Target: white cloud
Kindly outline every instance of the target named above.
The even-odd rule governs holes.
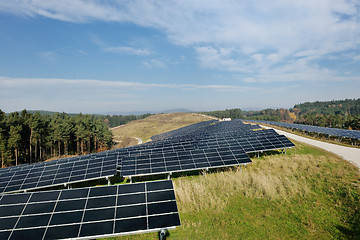
[[[218,49],[208,46],[203,46],[201,47],[196,47],[195,49],[198,55],[199,60],[201,64],[204,68],[223,69],[228,71],[239,72],[247,72],[246,63],[238,55],[234,56],[235,54],[232,49],[222,48]]]
[[[144,61],[143,64],[145,67],[150,68],[166,68],[166,64],[165,62],[158,59],[149,59],[151,60]]]
[[[39,56],[43,59],[47,61],[52,62],[56,61],[57,57],[57,54],[54,52],[50,51],[47,51],[39,53]]]
[[[104,91],[121,93],[122,92],[147,90],[151,88],[162,88],[186,90],[211,89],[216,91],[229,90],[237,91],[242,90],[248,90],[261,89],[259,88],[251,88],[232,85],[212,85],[190,84],[170,84],[148,83],[135,82],[115,81],[111,81],[87,79],[66,79],[44,78],[15,78],[0,76],[0,87],[6,90],[17,91],[22,92],[20,91],[33,92],[48,92],[57,91],[61,95],[63,91],[78,91],[90,93]]]
[[[245,87],[233,85],[211,84],[167,84],[119,81],[107,81],[88,79],[66,79],[44,78],[22,78],[0,77],[0,109],[7,112],[25,109],[41,109],[57,111],[74,112],[94,112],[148,110],[162,110],[168,108],[172,108],[173,104],[181,105],[187,102],[189,107],[197,108],[204,101],[210,101],[209,96],[212,100],[216,94],[220,95],[225,92],[227,95],[232,94],[238,96],[242,93],[262,91],[264,89],[257,87]],[[191,96],[189,99],[183,97],[186,95]],[[202,99],[198,99],[200,94]],[[197,104],[193,105],[196,100]]]
[[[149,50],[145,49],[136,48],[125,46],[120,46],[118,47],[110,47],[104,48],[104,51],[108,52],[119,53],[131,54],[145,56],[145,55],[149,55],[152,53]]]
[[[202,67],[233,72],[246,72],[258,75],[279,68],[293,66],[292,62],[301,57],[305,59],[304,64],[310,72],[325,71],[318,66],[312,67],[316,62],[325,59],[330,55],[360,49],[360,9],[358,1],[350,0],[301,0],[291,0],[287,1],[275,0],[270,2],[266,0],[250,1],[225,0],[221,1],[199,1],[181,0],[157,1],[153,0],[103,1],[66,0],[62,1],[50,0],[46,1],[14,0],[0,2],[0,11],[31,17],[40,16],[71,22],[86,22],[98,20],[103,21],[128,22],[147,27],[155,28],[165,32],[170,40],[174,43],[193,47],[198,55],[199,61]],[[128,47],[110,47],[107,51],[144,55],[151,54],[145,49],[139,49]],[[164,67],[164,63],[149,60],[143,63],[149,67]],[[314,76],[313,82],[319,78]]]

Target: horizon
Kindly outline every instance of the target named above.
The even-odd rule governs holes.
[[[289,110],[293,108],[297,105],[308,103],[323,102],[341,101],[348,100],[357,100],[356,98],[352,98],[352,99],[347,98],[345,99],[340,99],[334,100],[336,99],[322,101],[308,102],[304,102],[295,104],[293,107],[287,108],[280,107],[270,108],[238,108],[240,107],[235,108],[215,109],[204,111],[201,110],[197,111],[189,109],[181,108],[172,109],[168,109],[160,111],[154,111],[146,110],[142,111],[124,112],[119,111],[99,112],[85,112],[79,111],[81,112],[65,112],[63,113],[69,114],[77,114],[110,115],[134,115],[151,114],[155,114],[178,113],[199,113],[203,112],[222,111],[234,109],[240,109],[240,110],[245,112],[258,111],[262,111],[268,109],[285,109]],[[62,112],[55,111],[49,110],[27,109],[21,109],[23,110],[18,110],[10,112],[4,112],[7,114],[14,112],[19,112],[19,113],[24,110],[28,112],[43,112],[58,113],[62,113]]]
[[[360,97],[360,8],[356,2],[341,0],[335,2],[329,0],[297,2],[274,1],[270,4],[265,1],[242,3],[235,1],[167,1],[163,2],[141,1],[107,1],[87,2],[76,0],[68,2],[58,1],[32,2],[22,1],[0,1],[0,95],[0,108],[5,112],[22,111],[18,109],[45,109],[57,112],[81,112],[95,114],[103,112],[143,112],[145,108],[153,112],[182,108],[203,111],[238,108],[243,109],[292,108],[295,104],[336,99],[351,99]]]

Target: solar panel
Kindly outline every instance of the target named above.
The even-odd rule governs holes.
[[[119,167],[120,176],[124,177],[149,175],[166,173],[187,171],[211,168],[224,167],[250,163],[250,159],[243,150],[237,147],[232,148],[230,147],[223,147],[225,148],[206,149],[202,149],[187,151],[169,152],[165,152],[157,154],[131,156],[123,158]]]
[[[251,137],[241,138],[232,136],[222,137],[216,137],[200,140],[197,146],[199,149],[214,148],[234,146],[238,146],[244,150],[247,153],[272,150],[288,148],[295,146],[290,140],[283,136],[275,133],[271,135],[259,135],[255,137]]]
[[[56,186],[90,180],[111,177],[116,175],[117,157],[109,156],[110,157],[94,158],[90,158],[81,160],[73,161],[67,163],[47,165],[48,164],[34,164],[17,171],[10,171],[0,174],[0,193],[21,191],[42,188],[52,186]]]
[[[292,129],[295,129],[308,132],[313,132],[321,134],[325,134],[329,136],[335,136],[347,138],[360,139],[360,131],[356,130],[351,130],[334,128],[330,128],[315,126],[301,124],[297,124],[280,122],[269,121],[253,120],[242,120],[244,121],[261,123],[273,125]]]
[[[155,231],[165,228],[173,228],[180,225],[180,221],[172,182],[172,180],[150,182],[78,189],[3,195],[0,199],[0,239],[39,239],[100,238]]]

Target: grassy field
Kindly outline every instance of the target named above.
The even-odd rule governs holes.
[[[253,158],[253,163],[242,169],[230,168],[202,175],[184,176],[173,179],[182,226],[170,231],[169,239],[359,239],[360,233],[360,215],[359,211],[360,179],[359,171],[352,165],[332,154],[304,144],[296,143],[296,147],[287,151],[287,155],[283,155],[278,152],[271,152],[258,158]],[[157,233],[145,234],[121,237],[113,239],[157,239]]]
[[[209,120],[212,118],[203,115],[192,113],[173,113],[169,114],[159,114],[150,116],[144,119],[133,121],[120,127],[112,129],[112,132],[115,140],[121,140],[124,138],[141,138],[145,142],[149,140],[151,136],[162,133],[166,132],[199,122]],[[138,143],[136,142],[132,141],[129,145]]]

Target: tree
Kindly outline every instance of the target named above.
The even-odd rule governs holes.
[[[61,123],[60,126],[61,134],[60,132],[62,142],[64,143],[64,154],[67,155],[69,154],[69,146],[70,142],[71,134],[73,130],[73,124],[70,117],[69,116],[65,116],[65,117]]]
[[[10,126],[10,136],[8,141],[9,145],[9,147],[14,149],[15,159],[15,164],[18,165],[18,159],[19,147],[21,139],[21,137],[20,133],[22,129],[23,128],[19,125],[17,126]]]
[[[40,133],[39,133],[41,126],[41,117],[39,113],[38,112],[36,113],[31,115],[27,118],[26,122],[30,129],[29,142],[29,162],[31,165],[33,158],[32,150],[34,148],[31,146],[35,146],[35,161],[37,158],[37,154],[38,144],[40,136]]]

